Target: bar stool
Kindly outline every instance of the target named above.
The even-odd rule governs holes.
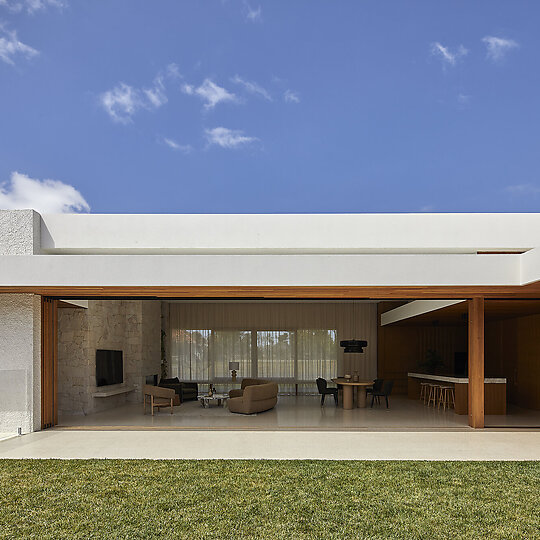
[[[425,405],[428,397],[428,389],[429,383],[425,382],[421,382],[420,385],[420,400],[424,402]]]
[[[437,407],[438,393],[439,385],[435,384],[429,384],[429,389],[428,400],[427,405],[430,406],[432,402],[433,403],[433,407]]]
[[[447,405],[449,409],[453,407],[455,408],[455,394],[453,386],[440,386],[439,391],[438,409],[440,408],[441,402],[443,406],[443,410],[446,410]]]

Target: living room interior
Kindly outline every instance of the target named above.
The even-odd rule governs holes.
[[[118,299],[70,300],[59,301],[58,320],[58,395],[59,429],[115,429],[123,426],[164,429],[398,429],[418,428],[465,429],[468,415],[459,413],[456,400],[459,384],[410,377],[410,373],[459,377],[466,376],[467,338],[466,301],[433,312],[381,325],[381,315],[407,304],[403,301],[347,300],[271,300]],[[533,331],[540,319],[539,302],[508,304],[504,311],[500,304],[486,305],[486,351],[485,376],[504,382],[505,413],[486,411],[486,426],[531,427],[540,425],[540,406],[537,401],[538,380],[530,382],[527,369],[534,374],[535,365],[519,359],[534,353],[535,344],[522,335],[520,352],[509,350],[521,316]],[[425,386],[453,387],[446,399],[427,403],[427,396],[419,396],[421,380]],[[367,346],[348,352],[343,341],[367,341]],[[392,384],[388,395],[373,396],[369,391],[382,389],[384,381]],[[155,386],[171,390],[166,398],[150,395]],[[328,394],[323,396],[315,380],[324,378]],[[157,406],[143,411],[144,395]],[[519,382],[517,378],[514,357],[521,367]],[[354,401],[347,406],[347,395]]]

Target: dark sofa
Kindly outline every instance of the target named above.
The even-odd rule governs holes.
[[[185,401],[196,400],[198,395],[198,384],[195,382],[178,381],[180,380],[176,377],[172,378],[161,379],[161,380],[158,386],[165,388],[173,389],[178,396],[181,403]]]

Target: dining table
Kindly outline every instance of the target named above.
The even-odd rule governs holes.
[[[374,384],[373,380],[352,381],[352,379],[341,377],[330,379],[339,386],[342,386],[343,392],[342,407],[346,410],[354,409],[354,390],[356,389],[357,396],[356,401],[358,408],[366,408],[366,389]]]

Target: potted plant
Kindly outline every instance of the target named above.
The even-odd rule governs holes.
[[[421,369],[426,371],[427,373],[434,374],[438,371],[444,366],[444,362],[442,360],[441,355],[431,348],[426,351],[426,356],[424,361],[419,364]]]
[[[161,333],[161,378],[166,379],[168,375],[168,363],[166,355],[166,348],[165,343],[166,337],[166,333],[162,328]]]

